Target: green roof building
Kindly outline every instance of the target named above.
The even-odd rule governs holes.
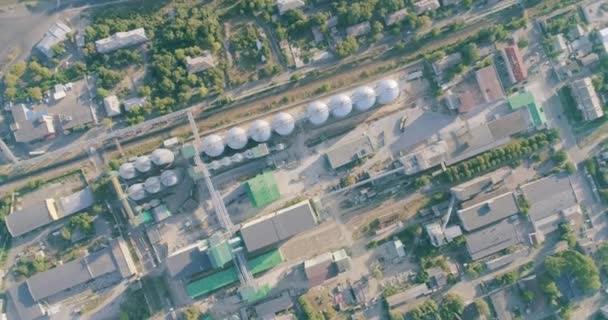
[[[515,110],[523,107],[527,108],[531,118],[534,126],[540,126],[546,124],[546,116],[542,107],[538,106],[535,101],[534,96],[529,92],[524,92],[511,95],[508,99],[509,105],[512,110]]]
[[[213,234],[209,239],[209,244],[208,255],[211,263],[214,268],[221,268],[233,259],[232,253],[232,249],[228,241],[222,239],[218,234]]]
[[[276,181],[272,172],[266,172],[255,177],[245,182],[245,187],[253,206],[257,208],[265,206],[279,199],[280,195],[278,187]]]

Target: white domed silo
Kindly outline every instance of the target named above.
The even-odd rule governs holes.
[[[216,157],[222,154],[224,150],[224,144],[223,140],[220,136],[215,134],[211,134],[211,135],[205,137],[202,142],[203,146],[202,147],[204,153],[211,157]]]
[[[229,156],[225,157],[220,160],[220,164],[225,167],[229,166],[233,163],[232,162]]]
[[[280,112],[274,116],[272,120],[272,127],[279,135],[284,136],[288,135],[292,133],[295,127],[295,121],[292,115],[288,113],[284,112]]]
[[[147,172],[151,169],[152,165],[150,157],[146,155],[145,155],[138,157],[135,162],[135,167],[138,171],[143,173]]]
[[[237,154],[232,155],[231,160],[235,163],[239,163],[243,161],[244,160],[244,156],[240,153],[235,153]]]
[[[234,127],[230,129],[229,129],[226,135],[225,140],[228,146],[233,149],[238,150],[236,149],[241,149],[247,145],[248,139],[248,138],[247,134],[245,130],[239,127]]]
[[[119,173],[120,177],[127,180],[136,177],[137,173],[134,164],[130,162],[127,162],[122,164],[119,168]]]
[[[376,95],[375,91],[371,88],[367,86],[363,86],[356,89],[355,90],[352,95],[352,100],[355,108],[360,111],[364,111],[369,109],[375,104],[376,100]]]
[[[393,80],[381,80],[376,86],[377,101],[381,104],[388,104],[394,102],[397,98],[399,96],[400,92],[399,86],[397,82]]]
[[[220,162],[217,160],[215,160],[210,163],[209,162],[209,167],[213,170],[217,170],[222,166]]]
[[[308,105],[307,110],[307,116],[310,122],[315,125],[320,125],[326,122],[329,116],[329,110],[326,104],[320,101],[315,101]]]
[[[174,153],[168,149],[160,148],[153,151],[150,157],[152,162],[157,166],[165,166],[171,164],[174,160]]]
[[[160,179],[163,186],[170,187],[176,185],[179,181],[179,176],[176,170],[166,170],[160,175]]]
[[[264,142],[270,139],[271,135],[271,128],[267,121],[261,120],[255,120],[251,125],[248,132],[250,137],[255,141],[258,142]]]
[[[161,180],[159,176],[155,176],[153,177],[149,177],[149,178],[145,180],[144,185],[145,191],[151,194],[154,194],[160,192],[162,188]]]
[[[347,116],[352,110],[352,102],[350,98],[346,95],[342,94],[337,95],[332,97],[329,102],[329,107],[332,115],[338,118],[343,118]]]
[[[127,193],[130,199],[137,201],[144,199],[146,196],[146,192],[143,183],[137,183],[139,184],[134,184],[130,186],[127,190]]]

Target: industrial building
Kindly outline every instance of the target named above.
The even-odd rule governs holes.
[[[42,40],[36,44],[35,48],[43,54],[46,58],[50,59],[54,57],[53,47],[63,42],[67,39],[67,35],[72,32],[71,28],[61,21],[58,21],[53,24],[44,35]]]
[[[458,210],[457,213],[462,224],[463,229],[467,231],[472,231],[489,225],[519,213],[519,209],[516,201],[515,196],[512,192],[508,192],[489,199],[475,205]]]
[[[9,232],[13,237],[17,237],[32,231],[56,221],[81,211],[93,205],[95,201],[95,197],[90,187],[86,188],[68,196],[60,198],[57,200],[51,198],[38,201],[36,204],[16,211],[6,217],[6,225]]]
[[[484,100],[487,103],[491,103],[495,102],[504,98],[504,92],[501,84],[498,78],[496,70],[494,65],[491,65],[480,69],[475,72],[476,79]]]
[[[317,217],[308,199],[291,206],[253,220],[242,225],[240,232],[246,247],[249,252],[253,252],[276,244],[297,234],[313,228],[317,223]]]
[[[36,112],[22,104],[16,104],[11,107],[11,111],[14,123],[10,126],[16,141],[22,143],[30,143],[47,139],[55,138],[56,132],[52,116],[44,113]]]
[[[138,28],[125,32],[118,32],[114,34],[107,38],[102,39],[95,41],[95,45],[98,53],[106,53],[120,49],[141,44],[148,40],[144,28]]]
[[[137,269],[124,240],[118,238],[110,241],[110,247],[91,253],[86,256],[63,264],[49,270],[38,273],[23,282],[12,287],[7,290],[10,300],[13,304],[18,315],[21,320],[33,320],[42,318],[48,314],[47,306],[52,302],[68,298],[58,294],[69,291],[69,296],[73,296],[81,291],[95,287],[91,283],[95,283],[97,287],[106,287],[132,277],[137,274]]]
[[[526,80],[528,76],[528,72],[521,54],[519,48],[515,45],[504,47],[500,52],[503,58],[507,64],[507,69],[509,76],[510,81],[513,83],[517,83]]]
[[[287,310],[293,307],[293,301],[288,292],[285,292],[280,296],[272,299],[259,304],[255,306],[255,312],[259,319],[275,319],[275,315],[280,312]]]
[[[472,260],[476,260],[490,256],[503,250],[514,246],[522,242],[513,224],[506,220],[502,220],[502,221],[494,225],[476,231],[465,236],[467,249]]]
[[[106,113],[107,116],[110,117],[116,116],[121,114],[120,103],[116,95],[110,95],[112,96],[108,96],[103,99],[104,106]]]
[[[546,116],[542,107],[538,106],[535,101],[534,97],[531,92],[523,92],[511,95],[508,99],[509,105],[512,110],[516,110],[525,107],[528,111],[533,124],[536,127],[544,125],[547,121]]]
[[[326,152],[326,158],[331,168],[335,170],[353,163],[353,162],[362,160],[372,155],[374,151],[373,144],[368,136],[362,136],[357,139],[346,142],[342,142],[337,146]]]
[[[245,188],[253,206],[256,208],[265,206],[279,199],[280,199],[280,193],[273,174],[272,172],[266,172],[244,182],[245,184]]]

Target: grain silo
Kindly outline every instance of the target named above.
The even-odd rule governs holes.
[[[274,116],[272,120],[272,129],[280,135],[285,136],[290,134],[293,132],[295,125],[294,117],[290,114],[285,112],[280,112]]]
[[[222,167],[221,163],[217,160],[215,160],[209,163],[209,168],[211,168],[213,170],[217,170]]]
[[[177,171],[173,170],[167,170],[161,173],[160,177],[161,183],[166,187],[170,187],[176,185],[179,181],[179,176]]]
[[[352,100],[355,108],[360,111],[365,111],[371,108],[375,104],[376,100],[376,92],[371,88],[367,86],[361,86],[354,91],[352,95]]]
[[[261,120],[257,120],[253,122],[249,128],[248,133],[249,135],[254,141],[259,142],[264,142],[270,139],[271,135],[271,128],[267,121]]]
[[[162,188],[161,179],[157,176],[153,176],[145,180],[144,185],[145,190],[147,193],[154,194],[160,192]]]
[[[136,177],[137,173],[134,164],[130,162],[127,162],[122,164],[119,168],[119,173],[120,177],[126,180]]]
[[[130,186],[127,190],[127,193],[130,199],[137,201],[144,199],[146,196],[146,192],[143,183],[137,183],[139,184],[134,184]]]
[[[315,101],[308,105],[307,110],[307,116],[310,122],[315,125],[320,125],[326,122],[329,116],[329,112],[328,108],[326,104],[320,101]]]
[[[342,94],[339,94],[332,97],[329,102],[329,108],[333,116],[339,118],[343,118],[347,116],[352,110],[352,102],[350,98],[346,95]]]
[[[165,166],[169,165],[173,162],[175,157],[173,152],[167,149],[161,148],[160,148],[153,151],[150,157],[152,162],[157,166]]]
[[[212,134],[205,137],[202,142],[202,149],[204,153],[211,157],[216,157],[222,154],[224,150],[224,145],[223,140],[220,136],[215,134]]]
[[[382,80],[377,84],[376,89],[377,99],[378,103],[383,104],[388,104],[394,102],[397,98],[399,96],[400,92],[399,86],[397,82],[393,80]]]
[[[231,160],[235,163],[239,163],[243,161],[244,160],[244,156],[240,153],[235,153],[237,154],[232,155]]]

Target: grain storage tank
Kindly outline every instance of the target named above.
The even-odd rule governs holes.
[[[320,125],[326,122],[329,116],[329,112],[328,108],[326,104],[320,101],[315,101],[308,105],[307,110],[307,116],[310,122],[315,125]]]
[[[137,172],[133,163],[127,162],[122,164],[119,168],[119,173],[120,177],[127,180],[136,177],[137,173]]]
[[[145,180],[144,185],[145,190],[147,193],[154,194],[160,192],[162,188],[161,180],[159,176],[155,176],[153,177],[149,177],[149,178]]]
[[[225,140],[228,146],[233,149],[238,150],[236,149],[241,149],[247,145],[248,139],[248,138],[247,134],[245,130],[239,127],[234,127],[230,129],[229,129],[226,135]]]
[[[130,186],[127,190],[127,193],[130,199],[137,201],[144,199],[146,196],[146,192],[143,183],[137,183],[139,184],[134,184]]]
[[[226,167],[231,165],[232,163],[232,162],[229,156],[222,158],[220,161],[221,166]]]
[[[350,98],[346,95],[342,94],[337,95],[332,97],[329,102],[329,108],[334,117],[343,118],[347,116],[352,110],[352,103]]]
[[[222,154],[224,150],[224,145],[223,140],[220,136],[215,134],[212,134],[205,137],[202,142],[202,148],[204,153],[211,157],[216,157]]]
[[[217,160],[215,160],[210,163],[209,164],[209,168],[211,168],[213,170],[218,170],[222,166],[220,162]]]
[[[152,165],[150,157],[146,155],[145,155],[138,157],[135,162],[135,167],[138,171],[143,173],[147,172],[151,169]]]
[[[244,156],[240,153],[233,154],[231,158],[232,162],[237,163],[242,162],[244,160]]]
[[[170,187],[176,185],[179,181],[179,176],[176,170],[167,170],[161,173],[160,177],[161,183],[166,187]]]
[[[271,128],[267,121],[261,120],[255,120],[251,125],[248,132],[250,137],[255,141],[258,142],[264,142],[270,139],[271,135]]]
[[[364,111],[369,109],[375,104],[376,100],[376,95],[375,91],[371,88],[367,86],[362,86],[354,90],[352,96],[352,100],[355,108],[360,111]]]
[[[397,82],[393,80],[383,80],[377,83],[376,89],[377,99],[378,103],[382,104],[386,104],[394,102],[397,98],[399,96],[400,92],[399,86]]]
[[[272,120],[272,129],[280,135],[285,136],[290,134],[293,132],[295,125],[294,117],[290,114],[285,112],[280,112],[274,116]]]
[[[166,166],[171,164],[174,160],[174,153],[168,149],[160,148],[153,151],[150,157],[152,162],[156,165],[159,166]]]

